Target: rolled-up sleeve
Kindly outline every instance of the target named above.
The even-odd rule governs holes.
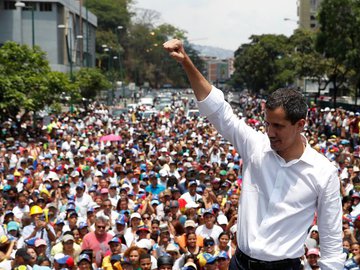
[[[223,105],[224,101],[224,96],[222,91],[212,86],[211,92],[209,94],[204,100],[198,102],[199,112],[200,110],[201,115],[206,116],[212,115],[214,113]]]
[[[319,265],[322,270],[343,270],[346,256],[343,252],[342,241],[342,207],[340,195],[340,183],[336,172],[334,171],[329,178],[327,185],[323,188],[321,193],[318,198],[318,224],[320,240],[321,254],[321,258],[319,262]]]

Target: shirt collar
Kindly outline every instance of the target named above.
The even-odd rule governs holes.
[[[312,147],[309,145],[307,140],[305,136],[301,134],[303,143],[305,144],[305,149],[302,155],[299,159],[294,162],[295,161],[291,161],[289,162],[297,163],[298,161],[302,161],[308,164],[309,165],[313,166],[313,164],[314,156]],[[272,149],[270,145],[270,141],[268,140],[267,139],[267,143],[264,148],[264,152],[272,152],[276,155],[281,158],[277,153],[277,152]]]

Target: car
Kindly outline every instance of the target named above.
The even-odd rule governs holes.
[[[133,104],[128,104],[127,107],[128,110],[132,109],[133,111],[136,110],[137,106],[138,108],[138,104],[131,103]]]
[[[152,118],[152,117],[157,115],[159,112],[156,110],[147,110],[142,113],[142,118],[144,119],[148,119]]]
[[[154,103],[153,105],[153,100],[152,98],[148,98],[144,97],[146,98],[141,98],[139,102],[139,104],[142,106],[146,106],[144,107],[149,110],[153,107]]]
[[[114,117],[116,117],[127,114],[128,113],[128,109],[126,108],[115,108],[113,109],[112,109],[110,114]]]

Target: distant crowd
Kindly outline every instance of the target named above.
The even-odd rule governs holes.
[[[65,113],[51,116],[50,123],[46,124],[27,119],[20,123],[9,120],[1,123],[0,146],[0,269],[71,269],[112,269],[151,270],[155,269],[214,270],[226,270],[237,246],[236,229],[239,199],[242,185],[242,158],[230,144],[201,116],[186,117],[186,107],[174,107],[170,110],[162,111],[148,119],[143,119],[140,112],[144,108],[129,109],[128,113],[113,117],[106,106],[94,102],[86,112]],[[320,108],[312,104],[309,109],[308,120],[305,136],[312,147],[326,156],[338,169],[343,205],[343,246],[348,259],[343,269],[360,269],[360,170],[359,135],[360,113],[340,109]],[[264,101],[252,96],[243,96],[236,112],[238,116],[259,132],[265,132],[264,119]],[[319,269],[317,263],[321,256],[321,245],[317,228],[317,213],[314,213],[314,221],[309,228],[302,259],[303,269]]]

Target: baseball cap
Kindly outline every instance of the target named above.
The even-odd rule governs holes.
[[[188,186],[197,185],[197,184],[196,180],[190,180],[188,184]]]
[[[108,193],[108,189],[106,188],[102,188],[100,191],[101,194],[107,194]]]
[[[139,180],[136,178],[131,178],[131,184],[135,184],[139,183]]]
[[[169,204],[170,208],[178,208],[179,206],[179,205],[178,201],[174,200],[173,200],[171,201],[170,202],[170,206]]]
[[[320,253],[318,249],[316,248],[311,248],[311,250],[310,248],[306,254],[306,256],[313,255],[320,256]]]
[[[207,213],[208,214],[214,215],[213,209],[211,208],[207,209],[205,209],[203,213],[203,215],[204,217]]]
[[[149,234],[150,231],[148,227],[149,226],[143,225],[141,225],[137,227],[137,231],[136,232],[137,234],[141,232],[142,231],[148,232]]]
[[[195,228],[196,226],[196,225],[195,221],[191,220],[186,220],[184,226],[185,228],[190,227],[191,227]]]
[[[18,223],[14,221],[10,221],[7,225],[7,229],[8,231],[17,230],[19,229],[19,225]]]
[[[45,240],[40,238],[36,240],[35,243],[35,247],[39,247],[39,246],[43,245],[47,246],[47,244]]]
[[[124,214],[120,214],[116,220],[115,221],[116,225],[117,224],[125,225],[126,223],[125,215]]]
[[[121,244],[121,241],[119,237],[113,237],[108,243],[108,244],[113,243],[117,243]]]
[[[54,258],[57,263],[63,265],[67,265],[69,267],[73,267],[74,265],[74,261],[72,257],[68,255],[63,255],[65,256],[60,257],[56,259],[57,258]]]
[[[226,216],[222,214],[217,217],[217,221],[219,225],[226,225],[228,224],[228,220]]]
[[[136,241],[136,245],[137,247],[149,250],[152,248],[152,244],[150,239],[143,239],[139,240],[137,243]]]
[[[69,234],[67,234],[63,236],[62,241],[63,242],[71,241],[75,241],[73,236]]]
[[[132,213],[130,217],[130,223],[133,218],[137,218],[141,220],[141,215],[140,214],[136,212],[137,213]]]
[[[78,259],[78,263],[79,263],[83,260],[85,260],[89,262],[91,262],[91,260],[88,254],[81,254]]]
[[[83,221],[79,223],[78,228],[81,229],[88,227],[88,224],[85,222]]]
[[[151,203],[151,205],[157,204],[158,205],[161,203],[157,200],[152,200]]]
[[[229,257],[226,251],[223,250],[219,252],[217,256],[217,259],[222,258],[229,259]]]
[[[65,224],[64,220],[62,218],[58,218],[55,223],[55,225]]]

